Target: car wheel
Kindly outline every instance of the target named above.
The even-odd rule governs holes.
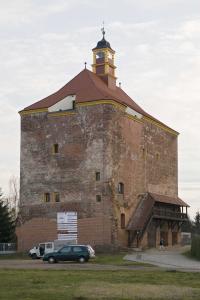
[[[33,259],[37,259],[37,255],[35,253],[31,255],[32,260]]]
[[[52,264],[55,263],[56,263],[56,261],[54,257],[49,257],[48,262]]]
[[[79,258],[79,262],[82,263],[86,262],[85,256],[84,258],[83,256]]]

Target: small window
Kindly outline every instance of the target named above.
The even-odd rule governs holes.
[[[59,145],[58,144],[54,144],[53,147],[53,154],[57,154],[59,151]]]
[[[55,202],[60,202],[60,195],[57,191],[55,194],[54,192],[54,198]]]
[[[74,111],[75,108],[75,104],[76,106],[75,101],[76,100],[72,101],[72,108]]]
[[[44,202],[50,202],[50,193],[45,193],[44,196]]]
[[[100,53],[99,51],[96,55],[96,59],[101,59],[105,57],[105,53],[101,51]]]
[[[157,152],[156,155],[156,160],[159,160],[160,158],[160,153]]]
[[[121,229],[125,229],[125,215],[123,212],[121,215]]]
[[[118,185],[118,193],[120,194],[124,194],[124,184],[120,182]]]
[[[100,172],[96,172],[96,181],[100,181]]]
[[[96,200],[97,202],[101,202],[101,195],[96,195]]]
[[[142,148],[142,157],[145,158],[146,153],[145,148]]]

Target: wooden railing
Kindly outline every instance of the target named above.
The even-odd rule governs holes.
[[[186,213],[178,212],[173,211],[168,209],[163,209],[155,208],[154,206],[153,211],[153,217],[156,218],[163,218],[168,219],[166,218],[173,219],[184,220],[188,218]]]

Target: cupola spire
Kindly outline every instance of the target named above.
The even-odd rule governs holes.
[[[105,33],[104,24],[104,20],[103,23],[103,27],[101,29],[103,35],[103,39],[104,39]]]

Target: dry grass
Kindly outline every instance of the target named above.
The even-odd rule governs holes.
[[[75,293],[75,299],[118,299],[122,300],[143,299],[160,299],[167,300],[200,299],[200,289],[187,287],[183,287],[163,285],[158,285],[158,286],[149,284],[143,285],[145,284],[116,284],[101,282],[93,284],[84,283],[80,285]]]
[[[166,272],[147,268],[146,271],[140,270],[105,271],[95,270],[78,270],[80,271],[60,270],[0,270],[0,299],[5,300],[59,300],[129,300],[135,299],[140,300],[148,300],[152,299],[161,300],[200,300],[200,273]]]

